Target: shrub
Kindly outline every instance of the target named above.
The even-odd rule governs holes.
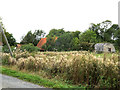
[[[11,57],[8,55],[4,55],[6,56],[2,56],[2,65],[10,65],[9,58]]]
[[[16,59],[12,57],[8,54],[7,53],[3,53],[2,58],[2,65],[15,65],[16,63]]]
[[[30,44],[22,45],[20,49],[23,51],[25,51],[25,50],[29,52],[36,52],[41,50],[39,48],[34,46],[32,43],[28,43]]]
[[[30,56],[30,53],[26,51],[20,53],[19,52],[15,53],[16,60],[18,60],[20,58],[26,58]]]
[[[9,49],[7,45],[4,45],[2,49],[3,52],[5,53],[9,53]],[[15,47],[15,46],[11,46],[12,53],[15,49],[14,50]]]
[[[94,49],[93,45],[94,47],[94,43],[82,42],[80,42],[81,51],[82,50],[84,50],[89,51],[87,50],[91,51],[95,50]]]

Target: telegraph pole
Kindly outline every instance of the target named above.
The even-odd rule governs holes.
[[[3,29],[0,23],[0,30],[3,36],[3,38],[4,38],[7,45],[9,49],[11,57],[12,55],[13,57],[12,51],[9,44],[5,34]]]

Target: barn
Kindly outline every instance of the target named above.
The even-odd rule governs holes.
[[[113,44],[109,43],[98,43],[96,44],[95,45],[95,52],[115,52],[115,48]]]

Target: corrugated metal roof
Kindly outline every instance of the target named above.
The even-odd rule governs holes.
[[[42,50],[43,50],[42,47],[46,42],[47,40],[46,39],[48,38],[40,38],[42,39],[38,42],[37,47],[41,49]]]
[[[43,47],[42,46],[47,42],[47,38],[40,38],[42,39],[38,42],[37,47],[41,49],[41,50],[45,50],[41,48]],[[58,37],[55,37],[55,41],[56,41]]]

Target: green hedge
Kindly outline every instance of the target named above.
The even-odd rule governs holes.
[[[25,51],[25,50],[29,52],[35,52],[40,51],[40,49],[32,44],[33,43],[28,43],[30,44],[22,45],[20,49],[20,50]]]
[[[9,53],[9,49],[7,45],[4,45],[2,48],[2,52],[7,53]],[[12,53],[15,49],[15,46],[11,46]]]

